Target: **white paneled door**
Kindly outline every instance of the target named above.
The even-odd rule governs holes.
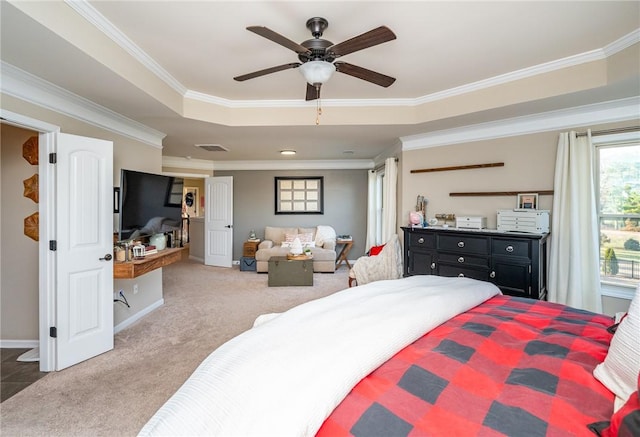
[[[55,175],[57,199],[56,206],[56,315],[55,319],[56,339],[56,370],[60,370],[112,349],[114,332],[113,319],[113,162],[113,142],[60,133],[57,137]]]
[[[208,177],[205,181],[205,264],[214,266],[227,267],[232,267],[233,225],[233,179],[230,175],[223,177]]]

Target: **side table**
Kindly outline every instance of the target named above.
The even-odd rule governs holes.
[[[353,244],[353,239],[346,240],[342,239],[336,239],[336,247],[342,246],[338,254],[336,261],[336,270],[341,266],[343,262],[345,263],[350,270],[351,266],[348,260],[347,256]]]

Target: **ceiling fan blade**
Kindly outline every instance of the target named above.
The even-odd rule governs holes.
[[[300,66],[300,63],[289,63],[257,71],[240,76],[234,77],[234,80],[239,81],[243,81],[254,78],[269,74],[288,69],[296,68]]]
[[[387,42],[396,39],[396,35],[391,30],[385,26],[381,26],[377,28],[345,41],[326,48],[326,52],[334,55],[335,56],[343,56],[350,53]]]
[[[343,62],[335,62],[336,71],[379,85],[383,87],[388,87],[395,82],[395,78],[351,64]]]
[[[309,101],[318,99],[320,95],[320,90],[321,84],[317,84],[317,87],[308,83],[307,82],[306,93],[306,101]]]
[[[273,31],[266,27],[262,26],[251,26],[246,29],[261,36],[285,47],[299,54],[309,52],[309,49]]]

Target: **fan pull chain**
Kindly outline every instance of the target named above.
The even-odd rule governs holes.
[[[316,125],[319,125],[320,121],[319,119],[322,114],[321,100],[320,97],[320,87],[316,86],[317,97],[316,102],[317,110],[316,121]]]

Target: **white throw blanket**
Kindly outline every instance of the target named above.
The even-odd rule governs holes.
[[[358,258],[351,271],[356,281],[357,285],[361,285],[380,280],[401,278],[403,273],[402,260],[402,251],[398,236],[394,234],[385,245],[379,254],[374,256],[365,256]]]
[[[185,383],[150,420],[140,432],[140,436],[277,436],[313,436],[331,412],[358,382],[400,350],[443,322],[481,303],[500,292],[493,284],[466,278],[449,278],[434,276],[414,276],[396,280],[380,281],[344,290],[324,298],[303,304],[273,318],[227,342],[207,357]]]

